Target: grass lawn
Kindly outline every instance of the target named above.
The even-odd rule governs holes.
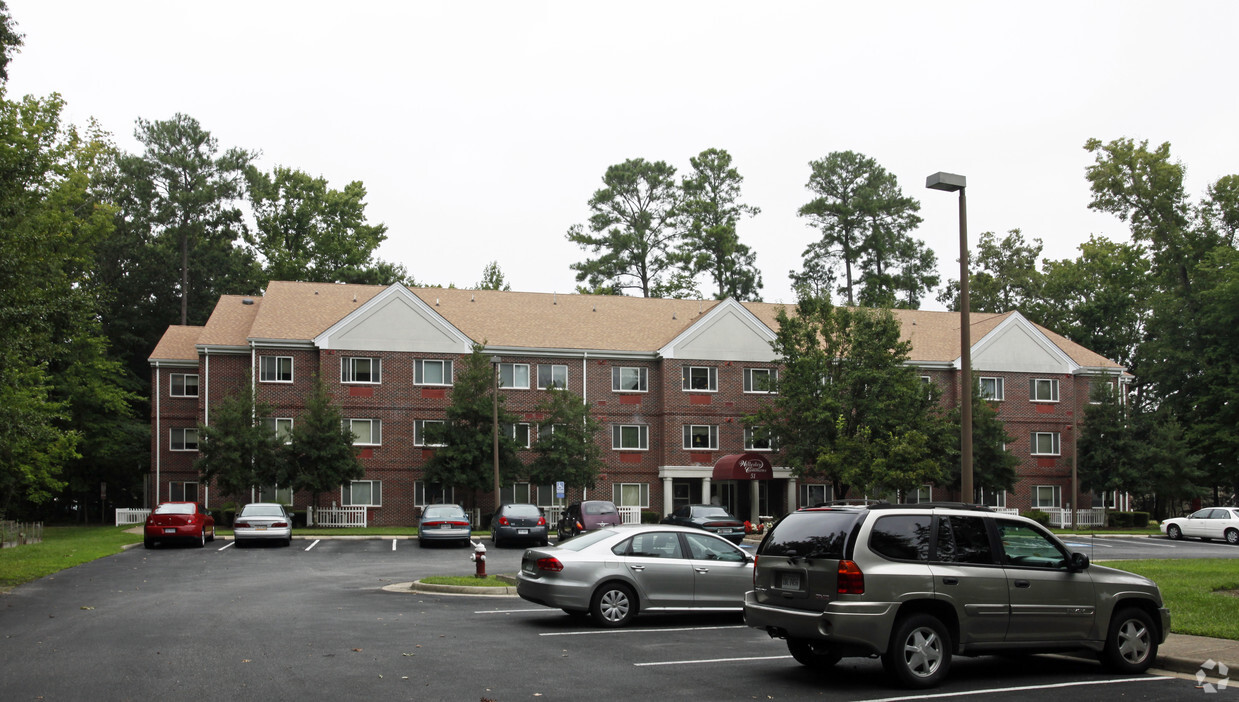
[[[505,579],[492,575],[482,578],[469,575],[467,576],[434,576],[423,578],[421,582],[428,584],[476,587],[509,587],[515,585],[511,579]]]
[[[1161,589],[1166,606],[1170,609],[1172,632],[1176,633],[1239,640],[1239,561],[1227,559],[1108,561],[1100,564],[1139,574],[1152,579]]]
[[[6,591],[17,585],[37,579],[86,562],[121,552],[124,545],[141,542],[142,535],[125,533],[130,527],[44,527],[42,543],[0,549],[0,591]]]

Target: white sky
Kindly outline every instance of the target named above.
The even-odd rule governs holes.
[[[1070,258],[1091,233],[1126,240],[1126,224],[1088,210],[1086,138],[1170,141],[1174,156],[1188,166],[1188,193],[1195,199],[1218,177],[1239,171],[1239,91],[1234,90],[1239,2],[717,2],[424,2],[7,0],[26,45],[10,65],[9,95],[61,93],[74,124],[95,117],[126,151],[140,151],[132,135],[136,118],[162,120],[180,111],[194,117],[226,147],[262,150],[261,168],[283,165],[326,177],[334,188],[359,179],[368,187],[367,217],[390,228],[379,256],[405,265],[419,284],[474,286],[488,261],[497,260],[514,291],[571,292],[576,284],[569,265],[587,254],[564,238],[569,225],[587,222],[587,201],[608,166],[633,157],[667,161],[685,174],[691,157],[711,146],[728,150],[744,179],[743,200],[763,210],[738,228],[743,241],[756,250],[767,302],[795,301],[786,278],[815,234],[795,212],[807,201],[808,161],[847,149],[873,157],[897,177],[905,193],[921,200],[924,222],[916,235],[937,252],[944,281],[958,277],[957,196],[924,189],[925,176],[943,170],[968,177],[969,237],[1016,228],[1045,242],[1045,257]],[[930,295],[922,307],[942,309]]]

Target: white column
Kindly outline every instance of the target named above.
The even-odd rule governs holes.
[[[663,477],[663,517],[669,516],[673,509],[672,500],[673,502],[673,479],[670,477]]]
[[[796,478],[789,478],[787,481],[787,499],[788,511],[794,511],[802,505],[797,505],[798,493],[798,484]]]
[[[712,478],[702,478],[702,504],[711,504],[711,494]]]
[[[755,524],[760,522],[759,498],[760,498],[758,480],[749,480],[750,504],[750,521]]]

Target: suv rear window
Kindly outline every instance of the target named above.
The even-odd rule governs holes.
[[[927,561],[929,557],[932,515],[928,514],[919,515],[896,515],[880,517],[875,523],[870,534],[870,548],[875,552],[887,558],[895,560]]]
[[[775,556],[794,556],[810,558],[843,559],[848,536],[861,516],[860,511],[808,511],[791,513],[778,523],[762,543],[760,554]]]

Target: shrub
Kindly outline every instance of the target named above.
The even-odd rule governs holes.
[[[1050,515],[1047,513],[1040,510],[1033,509],[1026,512],[1024,516],[1035,521],[1045,527],[1049,527],[1050,523]]]
[[[641,524],[658,524],[661,520],[661,516],[656,512],[649,510],[641,510]]]

